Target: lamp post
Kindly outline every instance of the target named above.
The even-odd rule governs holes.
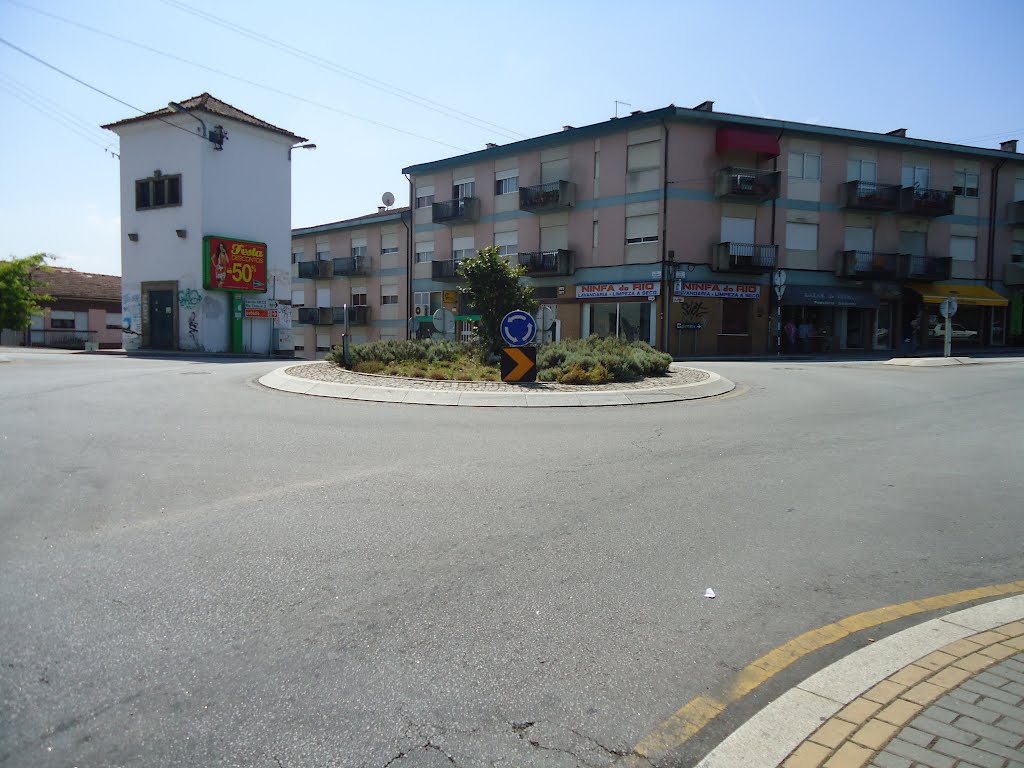
[[[299,144],[289,147],[288,156],[290,162],[292,150],[297,149],[302,149],[313,150],[317,148],[317,145],[314,143],[307,143],[303,144]]]
[[[181,104],[173,101],[168,103],[168,107],[175,112],[187,115],[197,120],[200,124],[202,138],[211,142],[216,150],[223,150],[223,144],[228,135],[220,125],[214,126],[213,130],[208,130],[205,122],[199,117]]]

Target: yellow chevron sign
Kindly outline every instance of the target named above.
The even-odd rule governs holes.
[[[502,349],[501,362],[501,374],[503,382],[515,382],[526,383],[535,382],[537,370],[536,363],[536,346],[523,346],[521,347],[506,347]]]

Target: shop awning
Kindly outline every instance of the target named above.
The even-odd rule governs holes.
[[[940,303],[947,298],[955,298],[959,304],[983,306],[1005,306],[1009,303],[1007,298],[984,286],[936,283],[932,284],[924,283],[910,283],[906,286],[920,295],[925,303],[936,304]]]
[[[778,157],[780,153],[779,141],[774,134],[765,133],[734,128],[718,128],[716,135],[716,152],[720,155],[730,151],[753,152],[764,157],[771,158]]]
[[[880,304],[879,296],[870,290],[835,286],[791,285],[786,285],[780,304],[798,306],[824,306],[872,309],[878,308]]]

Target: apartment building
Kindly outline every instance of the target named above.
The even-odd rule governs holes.
[[[902,129],[883,134],[719,113],[707,102],[692,109],[669,107],[504,145],[406,168],[412,204],[411,318],[421,335],[433,332],[425,319],[443,305],[460,312],[456,264],[491,243],[526,267],[543,309],[542,325],[549,336],[575,338],[598,334],[644,340],[675,355],[760,353],[787,346],[808,351],[886,350],[941,344],[938,305],[947,296],[958,298],[954,345],[998,345],[1020,340],[1024,276],[1024,157],[1011,141],[994,150],[911,138]]]
[[[395,209],[379,208],[377,213],[327,224],[292,230],[292,313],[295,356],[309,359],[320,359],[348,333],[351,343],[406,338],[409,332],[408,272],[409,207]]]

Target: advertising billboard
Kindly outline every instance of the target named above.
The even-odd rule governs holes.
[[[237,292],[257,292],[262,293],[267,291],[267,247],[264,243],[217,236],[205,236],[203,240],[203,267],[204,287],[208,290],[219,290]]]

